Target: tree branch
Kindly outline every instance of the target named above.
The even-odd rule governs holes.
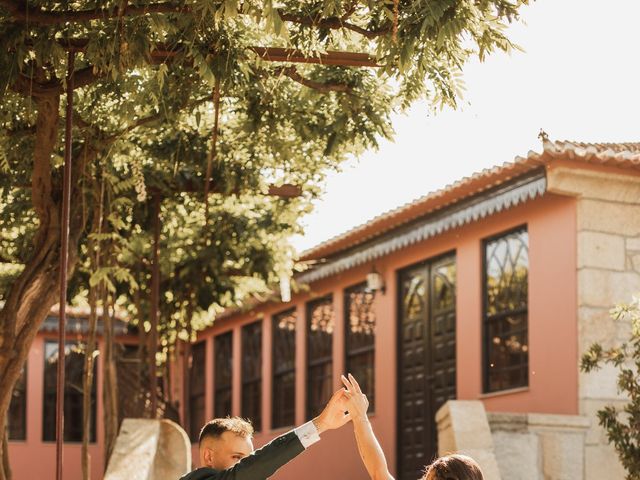
[[[30,135],[35,133],[36,129],[35,125],[31,125],[33,126],[25,126],[21,128],[15,129],[2,128],[7,136],[11,137],[23,135]]]
[[[93,125],[83,119],[78,111],[74,110],[73,117],[73,124],[77,127],[81,129],[84,129],[91,128]]]
[[[282,74],[288,77],[294,81],[302,85],[324,93],[332,92],[351,93],[351,87],[345,84],[335,83],[332,82],[328,83],[322,83],[307,79],[298,73],[295,67],[291,66],[289,67],[280,67],[275,70],[276,75]]]
[[[55,79],[45,82],[41,82],[20,73],[12,87],[15,91],[21,94],[38,98],[50,97],[63,94],[63,84],[59,79]],[[74,88],[81,88],[94,82],[100,78],[100,75],[94,74],[92,65],[74,72]]]
[[[32,203],[41,225],[56,228],[59,224],[55,211],[52,215],[51,198],[53,190],[53,184],[51,164],[51,156],[57,142],[60,95],[56,95],[37,100],[36,136],[33,167],[31,178],[32,194]],[[46,236],[49,232],[39,229],[37,236]],[[43,238],[36,238],[35,245],[40,245]]]
[[[191,9],[183,5],[178,5],[172,2],[166,2],[154,3],[142,6],[127,6],[123,9],[107,9],[101,8],[97,9],[81,10],[48,11],[40,8],[30,7],[28,9],[22,4],[14,0],[0,0],[0,5],[3,5],[9,12],[15,21],[41,25],[53,25],[70,22],[85,22],[95,20],[107,20],[115,18],[130,17],[140,16],[152,13],[188,13]]]
[[[124,8],[77,10],[70,10],[50,11],[34,7],[26,8],[22,3],[15,0],[0,0],[0,4],[7,9],[15,21],[41,25],[53,25],[70,22],[85,22],[95,20],[108,20],[116,18],[143,16],[148,14],[157,13],[169,14],[174,13],[191,13],[192,9],[184,4],[180,5],[173,2],[166,2],[152,3],[141,6],[129,6],[126,2]],[[278,13],[283,21],[299,24],[304,26],[331,29],[345,29],[353,31],[371,39],[390,33],[393,28],[387,27],[374,30],[368,30],[346,21],[355,11],[355,7],[351,6],[343,16],[323,18],[318,17],[308,17],[287,13],[279,9]]]
[[[165,116],[161,113],[157,113],[146,117],[140,118],[135,121],[124,129],[117,133],[107,137],[105,141],[114,141],[130,132],[139,127],[160,120]],[[211,97],[203,97],[183,105],[177,109],[178,112],[186,108],[193,108],[201,104],[211,100]]]
[[[7,264],[20,265],[24,265],[24,264],[1,254],[0,255],[0,263]]]
[[[282,20],[285,21],[305,26],[337,30],[342,29],[350,30],[360,34],[367,38],[372,39],[386,34],[391,31],[391,27],[387,27],[374,30],[368,30],[346,21],[346,19],[356,10],[353,7],[341,17],[336,17],[320,18],[319,16],[313,17],[308,17],[291,14],[279,10],[279,14]]]
[[[161,113],[157,113],[146,117],[141,118],[135,121],[131,124],[119,132],[106,138],[106,141],[114,141],[130,132],[139,127],[147,124],[152,123],[163,118],[165,116]]]

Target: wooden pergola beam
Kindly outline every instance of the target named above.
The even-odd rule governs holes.
[[[270,185],[266,194],[266,196],[274,196],[286,199],[299,197],[302,193],[302,188],[299,186],[291,184],[283,184],[281,185]],[[177,188],[162,189],[150,187],[148,190],[151,196],[156,195],[165,195],[169,193],[177,194],[182,193],[198,193],[203,191],[203,186],[190,182],[182,186]],[[215,187],[209,190],[208,194],[221,194],[225,193]],[[231,195],[239,195],[243,193],[251,193],[249,192],[243,192],[239,190],[235,190],[227,193]]]
[[[298,50],[274,47],[255,47],[249,47],[261,58],[266,61],[274,62],[316,64],[325,65],[361,67],[380,67],[375,58],[367,54],[362,53],[338,51],[328,51],[325,53],[320,53],[315,56],[309,56]]]
[[[273,47],[252,46],[247,48],[252,51],[262,59],[269,62],[314,64],[335,66],[356,67],[380,67],[375,57],[365,53],[338,51],[329,51],[312,55],[307,54],[300,50],[287,48]],[[151,60],[164,61],[177,57],[182,51],[179,44],[174,47],[164,44],[155,44],[150,53]],[[88,43],[86,39],[59,40],[59,42],[67,51],[84,52]],[[211,54],[217,53],[214,49],[210,49]]]
[[[26,3],[16,0],[0,0],[0,4],[7,10],[15,22],[29,23],[33,25],[57,25],[67,23],[78,23],[101,20],[105,21],[117,18],[142,16],[150,14],[186,14],[193,13],[193,9],[183,3],[169,1],[151,2],[147,4],[130,6],[127,2],[117,8],[98,8],[82,10],[46,10],[36,7],[26,8]],[[393,28],[390,24],[374,29],[368,29],[347,21],[357,8],[353,5],[341,16],[333,16],[324,18],[320,15],[311,16],[301,14],[289,13],[279,8],[278,13],[282,21],[309,27],[314,27],[333,30],[345,29],[359,34],[367,38],[372,39],[392,33]],[[244,14],[243,9],[239,8],[238,14]]]
[[[268,195],[272,196],[276,196],[282,198],[295,198],[301,196],[302,192],[302,188],[300,186],[289,184],[284,184],[280,186],[275,186],[273,185],[269,186]]]
[[[296,198],[302,195],[302,189],[300,186],[291,184],[284,184],[280,185],[270,185],[266,194],[268,196],[274,196],[286,199],[292,198]],[[202,189],[193,185],[189,185],[185,187],[171,190],[171,193],[193,193],[202,191]],[[161,189],[153,188],[149,188],[150,196],[162,194]],[[223,192],[214,188],[208,194],[222,194]],[[32,188],[31,185],[21,185],[16,188],[23,188],[28,189]],[[230,193],[237,195],[243,193],[238,190]],[[0,263],[3,263],[3,258],[0,256]]]

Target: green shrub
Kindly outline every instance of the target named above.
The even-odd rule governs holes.
[[[622,464],[627,472],[626,480],[640,480],[640,298],[634,298],[632,304],[616,306],[611,312],[612,318],[617,321],[629,321],[631,325],[631,336],[628,341],[618,346],[606,349],[599,344],[593,344],[581,358],[581,371],[590,372],[598,369],[605,364],[614,365],[618,369],[617,383],[618,391],[628,397],[628,402],[622,407],[607,405],[597,413],[599,423],[606,431],[609,442],[614,446]]]

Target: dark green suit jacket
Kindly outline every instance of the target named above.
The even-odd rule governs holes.
[[[276,438],[250,455],[241,460],[231,468],[221,471],[206,467],[198,469],[184,476],[179,480],[264,480],[271,476],[282,466],[305,450],[295,431],[291,431]]]

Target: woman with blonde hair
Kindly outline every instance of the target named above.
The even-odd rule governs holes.
[[[396,480],[389,472],[386,459],[368,419],[367,412],[369,404],[367,397],[363,394],[357,381],[350,373],[347,378],[342,375],[342,381],[345,386],[345,394],[349,413],[353,423],[357,446],[362,460],[372,480]],[[480,467],[472,458],[465,455],[451,454],[436,459],[426,468],[425,473],[421,480],[484,480]]]

